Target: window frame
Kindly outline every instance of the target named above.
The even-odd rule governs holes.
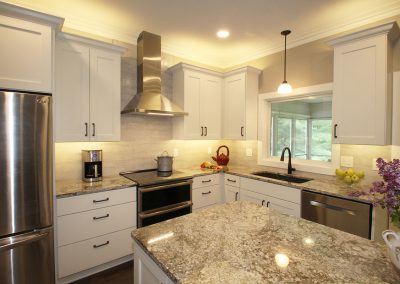
[[[271,145],[270,141],[271,135],[271,103],[274,102],[296,100],[309,97],[319,97],[329,95],[333,95],[333,83],[327,83],[325,84],[315,85],[302,88],[293,89],[292,93],[288,94],[279,94],[276,92],[272,92],[259,94],[258,101],[259,108],[258,121],[258,165],[278,167],[279,168],[287,168],[287,161],[283,162],[280,161],[279,157],[271,156]],[[332,147],[332,158],[331,162],[327,162],[310,160],[304,160],[292,158],[292,164],[297,170],[331,175],[334,174],[335,169],[339,167],[340,163],[340,145],[331,143]]]

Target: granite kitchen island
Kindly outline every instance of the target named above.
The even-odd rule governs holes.
[[[240,201],[216,206],[206,210],[197,212],[150,226],[132,231],[135,247],[135,283],[251,283],[284,282],[351,283],[400,283],[400,275],[391,263],[384,245],[298,218],[281,214],[268,208],[248,202]]]

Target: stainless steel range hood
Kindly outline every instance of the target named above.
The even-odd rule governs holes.
[[[126,114],[152,115],[165,116],[182,116],[188,114],[162,94],[161,93],[161,36],[144,31],[139,36],[137,43],[137,93],[124,109],[121,113]]]

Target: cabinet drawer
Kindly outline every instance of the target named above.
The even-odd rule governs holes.
[[[61,246],[88,239],[120,230],[136,226],[136,202],[132,202],[114,206],[87,211],[79,213],[62,216],[57,218],[57,224],[58,246]]]
[[[58,248],[58,268],[59,278],[79,272],[108,262],[133,253],[133,242],[131,237],[131,233],[135,228],[132,227],[127,229],[76,243],[64,246]]]
[[[267,182],[260,181],[246,178],[241,178],[241,188],[251,191],[277,198],[295,203],[300,204],[301,198],[301,190],[295,188],[283,186]]]
[[[192,189],[203,187],[219,184],[219,174],[211,174],[213,175],[209,175],[194,177],[193,179]]]
[[[57,216],[61,216],[74,213],[106,207],[115,205],[125,203],[136,201],[136,187],[126,188],[117,190],[113,190],[71,197],[57,199]]]
[[[236,187],[240,187],[240,177],[238,176],[233,175],[229,174],[225,174],[224,177],[224,181],[225,185],[228,185]]]
[[[219,186],[217,185],[213,185],[215,186],[211,186],[200,188],[194,189],[192,193],[193,205],[193,209],[197,209],[203,207],[211,205],[218,203],[219,199]]]

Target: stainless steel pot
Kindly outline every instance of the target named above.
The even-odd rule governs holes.
[[[155,160],[157,163],[157,170],[160,172],[172,172],[173,158],[173,156],[169,156],[168,152],[166,151],[165,151],[160,155],[162,156],[158,156]]]

